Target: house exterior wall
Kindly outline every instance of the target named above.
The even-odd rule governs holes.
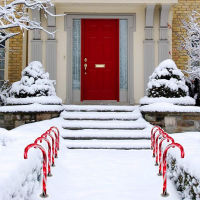
[[[194,10],[200,12],[200,1],[198,0],[179,0],[179,3],[174,6],[173,13],[172,32],[172,43],[173,41],[172,50],[172,57],[175,62],[180,69],[184,69],[187,64],[188,58],[184,51],[180,52],[179,49],[181,43],[180,40],[181,36],[187,35],[186,34],[183,28],[181,28],[182,25],[181,20],[186,19],[187,19],[187,16]]]
[[[108,15],[112,14],[115,15],[119,15],[136,14],[136,30],[133,34],[133,50],[132,54],[134,65],[132,77],[133,76],[132,86],[133,84],[132,92],[134,97],[133,101],[135,104],[139,103],[139,99],[144,95],[146,89],[141,89],[146,87],[144,83],[144,51],[143,42],[145,38],[145,31],[144,33],[145,24],[146,4],[132,4],[132,5],[124,3],[125,4],[107,4],[105,7],[105,4],[89,4],[85,3],[80,6],[80,4],[69,4],[56,3],[56,14],[75,14],[86,15],[90,14],[95,15]],[[57,92],[58,96],[62,98],[64,103],[66,101],[68,91],[67,87],[67,82],[68,84],[66,65],[67,67],[67,34],[68,34],[65,30],[65,25],[64,16],[56,17],[56,25],[57,33],[56,31],[57,54]],[[158,46],[159,38],[160,30],[159,32],[160,24],[160,5],[157,5],[154,12],[153,39],[155,43],[154,53],[155,55],[155,67],[158,63]],[[47,36],[45,32],[41,32],[42,50],[42,61],[44,66],[46,66],[46,42]],[[29,32],[29,45],[33,38],[33,32]],[[31,61],[31,44],[29,46],[29,61]],[[171,41],[171,35],[169,30],[169,41]],[[43,25],[46,26],[45,21],[43,21]],[[172,8],[169,13],[172,14]],[[171,42],[170,43],[170,50],[171,48]],[[168,19],[171,20],[171,17]]]
[[[153,28],[153,35],[155,62],[156,67],[159,63],[159,51],[160,29],[161,4],[173,4],[179,2],[176,0],[165,1],[157,0],[127,0],[123,1],[123,5],[120,0],[105,1],[107,0],[76,0],[76,2],[68,0],[63,1],[61,0],[55,0],[56,14],[79,14],[84,15],[88,14],[97,15],[119,15],[136,14],[136,30],[133,34],[133,49],[132,53],[133,59],[133,86],[132,91],[134,94],[134,102],[135,104],[139,103],[139,99],[144,96],[146,84],[144,82],[144,48],[143,43],[145,39],[145,23],[146,9],[147,5],[155,4]],[[16,51],[11,52],[7,52],[7,77],[12,81],[16,81],[20,79],[21,75],[21,71],[27,63],[31,61],[32,50],[31,47],[31,43],[33,39],[33,31],[29,31],[28,36],[23,38],[21,34],[14,38],[10,39],[7,43],[10,49],[16,49]],[[65,29],[65,23],[64,16],[56,18],[56,40],[57,50],[56,57],[57,59],[56,64],[57,72],[56,76],[57,84],[56,88],[58,96],[62,98],[64,103],[68,92],[67,87],[67,45],[67,33]],[[180,3],[174,7],[170,8],[168,23],[173,25],[172,30],[168,30],[169,49],[172,53],[174,61],[180,62],[173,49],[176,44],[175,32],[172,35],[172,31],[176,31],[177,22],[176,17],[178,17],[179,9],[187,9],[183,6],[183,0],[179,0]],[[48,38],[46,33],[41,32],[41,56],[43,65],[46,67],[46,42]],[[46,20],[41,16],[43,26],[47,27]],[[26,41],[28,37],[28,49],[26,52]],[[26,53],[28,56],[26,63]],[[172,36],[174,44],[172,45]],[[80,7],[80,3],[82,3]]]

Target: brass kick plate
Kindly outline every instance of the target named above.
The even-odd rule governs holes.
[[[105,64],[95,64],[95,68],[105,68]]]

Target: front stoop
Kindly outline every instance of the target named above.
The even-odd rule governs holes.
[[[107,106],[99,105],[97,106],[93,105],[89,106],[70,105],[65,107],[65,111],[61,115],[64,120],[63,126],[64,130],[62,136],[65,140],[65,145],[70,149],[118,149],[129,150],[133,149],[137,150],[142,149],[150,149],[150,137],[149,124],[142,118],[137,106]]]

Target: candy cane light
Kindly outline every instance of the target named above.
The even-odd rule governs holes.
[[[182,147],[183,146],[177,143],[171,143],[173,144],[169,144],[165,149],[163,155],[163,191],[162,195],[165,196],[167,195],[167,172],[166,174],[167,168],[167,163],[166,159],[167,157],[167,153],[170,148],[174,148],[176,147],[180,149],[181,153],[181,158],[184,158],[185,154],[184,152],[184,148]]]
[[[47,197],[46,185],[47,177],[47,158],[45,150],[41,145],[34,143],[33,144],[29,144],[24,150],[24,159],[27,159],[28,157],[28,153],[29,149],[35,147],[33,148],[37,148],[41,150],[43,155],[43,190],[41,196],[43,197]]]

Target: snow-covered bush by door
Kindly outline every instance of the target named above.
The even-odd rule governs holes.
[[[187,96],[188,92],[188,87],[186,86],[183,73],[179,70],[173,60],[169,59],[167,59],[159,64],[159,65],[155,70],[151,76],[150,75],[147,91],[147,96],[150,97],[156,98],[157,97],[176,98],[183,97]]]
[[[56,95],[54,85],[54,81],[50,80],[49,79],[49,74],[46,72],[45,72],[43,67],[41,63],[37,61],[33,61],[35,62],[31,62],[22,72],[22,76],[21,80],[12,84],[12,87],[10,91],[10,95],[11,97],[20,98],[32,97],[47,96],[54,96]]]
[[[14,83],[13,83],[9,92],[9,98],[7,99],[7,103],[10,104],[28,104],[33,103],[52,104],[61,104],[62,100],[56,96],[55,87],[54,89],[55,83],[55,81],[51,80],[49,80],[49,75],[44,69],[41,63],[37,61],[32,61],[22,72],[22,76],[21,80]]]

